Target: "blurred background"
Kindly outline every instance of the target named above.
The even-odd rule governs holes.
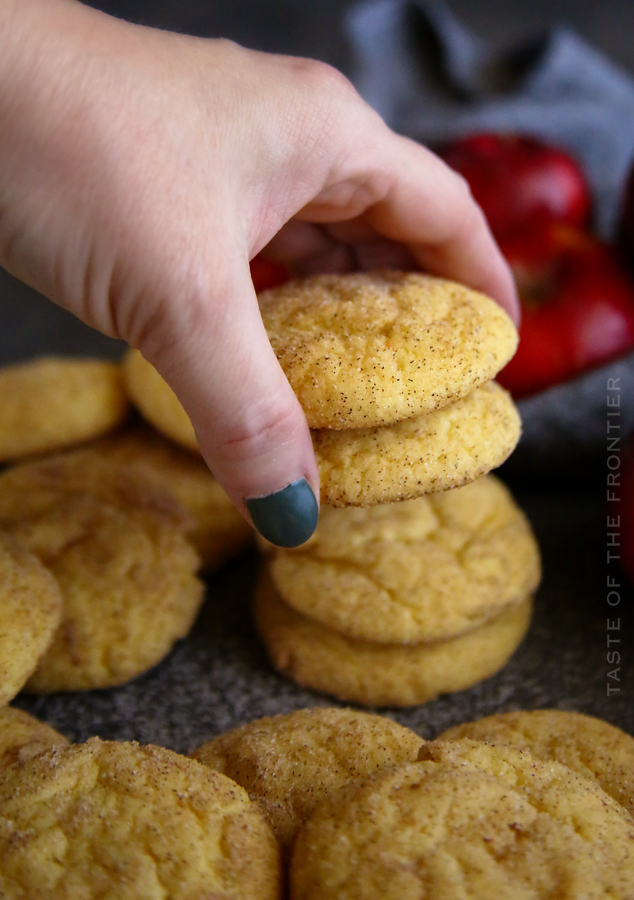
[[[223,36],[256,49],[316,57],[337,66],[348,73],[351,64],[350,55],[341,24],[346,11],[354,3],[349,0],[102,0],[89,5],[131,21],[203,36]],[[466,25],[496,45],[504,47],[559,22],[565,22],[612,57],[614,61],[634,72],[634,42],[632,38],[634,13],[632,0],[518,0],[451,0],[447,5]]]

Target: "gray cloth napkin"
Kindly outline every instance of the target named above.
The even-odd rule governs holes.
[[[394,129],[431,145],[474,130],[525,132],[568,149],[580,161],[590,180],[596,204],[597,229],[606,238],[613,232],[625,175],[634,156],[634,79],[569,29],[558,26],[502,55],[494,53],[483,40],[469,33],[443,4],[429,0],[372,0],[352,8],[346,21],[357,63],[354,81],[364,97]]]
[[[580,161],[589,179],[595,202],[595,222],[598,233],[608,239],[614,234],[625,179],[634,155],[634,79],[569,29],[559,25],[503,54],[494,51],[483,39],[470,33],[443,3],[432,0],[369,0],[352,7],[345,22],[357,63],[352,76],[359,91],[394,130],[431,145],[474,131],[504,131],[530,134],[568,150]],[[620,376],[623,437],[634,428],[634,354],[520,403],[525,428],[521,444],[512,461],[516,471],[551,468],[554,475],[564,470],[566,475],[585,473],[587,463],[605,453],[607,379]]]

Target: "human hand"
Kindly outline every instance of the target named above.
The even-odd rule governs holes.
[[[194,424],[200,448],[209,466],[245,517],[255,510],[258,528],[275,542],[291,545],[307,539],[316,523],[319,478],[305,417],[272,351],[263,326],[249,272],[249,259],[268,245],[266,252],[311,271],[410,263],[466,283],[491,295],[516,319],[518,310],[512,278],[465,183],[424,147],[392,133],[339,73],[324,64],[245,50],[228,42],[187,37],[126,24],[69,0],[7,0],[0,14],[0,115],[0,263],[95,328],[137,346],[173,388]]]

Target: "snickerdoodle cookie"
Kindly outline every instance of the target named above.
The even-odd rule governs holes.
[[[596,781],[602,789],[634,814],[634,738],[601,719],[579,713],[547,709],[531,711],[521,711],[498,714],[451,728],[439,736],[438,740],[457,740],[468,738],[497,745],[501,743],[528,752],[537,759],[558,761],[578,773]]]
[[[319,803],[350,781],[366,778],[384,767],[414,761],[423,741],[417,734],[387,718],[349,709],[315,708],[259,719],[220,735],[196,749],[191,756],[241,784],[264,810],[278,839],[284,847],[289,848],[301,823],[308,818]]]
[[[116,508],[84,496],[66,499],[41,513],[12,521],[10,529],[15,538],[50,569],[59,585],[63,602],[62,620],[50,644],[25,689],[35,692],[88,689],[124,683],[159,662],[177,640],[187,634],[202,601],[203,585],[195,575],[199,562],[197,554],[180,529],[160,514],[152,511]]]
[[[506,607],[535,592],[540,576],[539,550],[529,524],[505,487],[491,475],[457,490],[433,494],[403,503],[348,509],[323,508],[316,532],[306,543],[293,550],[274,549],[269,559],[271,577],[282,599],[297,611],[350,638],[387,643],[415,643],[445,639],[477,627]]]
[[[183,531],[187,531],[194,527],[192,516],[172,491],[164,485],[160,485],[144,471],[113,460],[84,447],[32,460],[24,461],[0,473],[0,525],[39,515],[66,500],[85,497],[127,510],[149,510],[159,514]]]
[[[19,709],[6,706],[0,709],[0,771],[5,767],[19,761],[30,758],[49,748],[68,745],[67,739],[56,731],[52,727]]]
[[[384,770],[360,785],[350,785],[317,810],[299,832],[293,854],[290,877],[290,900],[419,900],[422,896],[431,900],[491,900],[577,900],[581,898],[630,900],[634,881],[634,823],[626,812],[596,785],[556,762],[545,763],[511,749],[469,742],[444,743],[422,744],[419,762]]]
[[[126,417],[129,407],[119,365],[99,360],[45,357],[2,368],[0,372],[0,461],[16,459],[31,454],[46,452],[94,438],[117,427]]]
[[[124,380],[130,398],[137,409],[146,420],[161,432],[174,441],[192,451],[198,453],[198,446],[194,430],[189,418],[175,394],[155,368],[147,362],[138,350],[130,349],[124,358],[123,365]]]
[[[6,704],[17,694],[34,671],[40,659],[52,641],[62,615],[62,596],[56,580],[38,559],[7,534],[0,532],[0,706]]]
[[[195,761],[158,747],[93,740],[85,744],[57,748],[7,768],[0,780],[0,894],[4,900],[102,898],[124,900],[200,900],[211,897],[226,900],[281,900],[279,848],[262,812],[233,781]]]
[[[259,295],[261,313],[273,349],[306,414],[310,428],[344,429],[373,427],[424,414],[458,400],[491,379],[515,353],[518,332],[505,312],[489,298],[459,284],[425,274],[387,271],[341,275],[322,275],[288,283]]]
[[[381,427],[342,430],[322,429],[312,432],[314,449],[320,472],[321,502],[333,506],[366,506],[409,499],[428,493],[442,491],[471,482],[500,465],[510,454],[519,440],[521,427],[519,415],[509,395],[496,382],[489,382],[456,402],[433,412]]]
[[[529,625],[532,603],[529,597],[506,609],[474,630],[449,640],[407,645],[377,643],[348,638],[298,613],[282,601],[267,576],[263,576],[256,591],[254,611],[256,625],[274,668],[300,684],[344,700],[372,706],[408,706],[426,702],[441,694],[463,690],[494,674],[506,663],[521,641]]]
[[[150,477],[162,493],[171,491],[191,515],[192,521],[186,533],[200,554],[203,567],[207,572],[213,571],[242,550],[250,540],[253,532],[201,458],[179,447],[149,427],[136,426],[118,432],[92,444],[89,450],[143,473],[145,477]]]

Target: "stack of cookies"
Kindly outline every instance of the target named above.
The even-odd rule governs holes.
[[[301,683],[344,699],[372,705],[412,705],[471,685],[499,670],[519,643],[530,619],[531,596],[540,578],[539,554],[530,527],[504,487],[486,473],[506,460],[520,436],[520,420],[510,397],[492,379],[514,353],[518,336],[509,318],[493,301],[461,285],[416,273],[383,272],[321,277],[291,283],[260,295],[261,311],[273,348],[306,413],[320,470],[322,513],[316,534],[297,550],[270,549],[255,604],[256,623],[275,667]]]
[[[525,634],[531,614],[531,596],[540,578],[539,550],[526,520],[501,482],[490,475],[462,488],[395,504],[364,508],[336,509],[324,506],[316,534],[298,550],[272,550],[255,598],[255,620],[275,667],[300,683],[340,698],[368,705],[408,706],[428,701],[439,694],[462,690],[495,673],[509,658]]]

